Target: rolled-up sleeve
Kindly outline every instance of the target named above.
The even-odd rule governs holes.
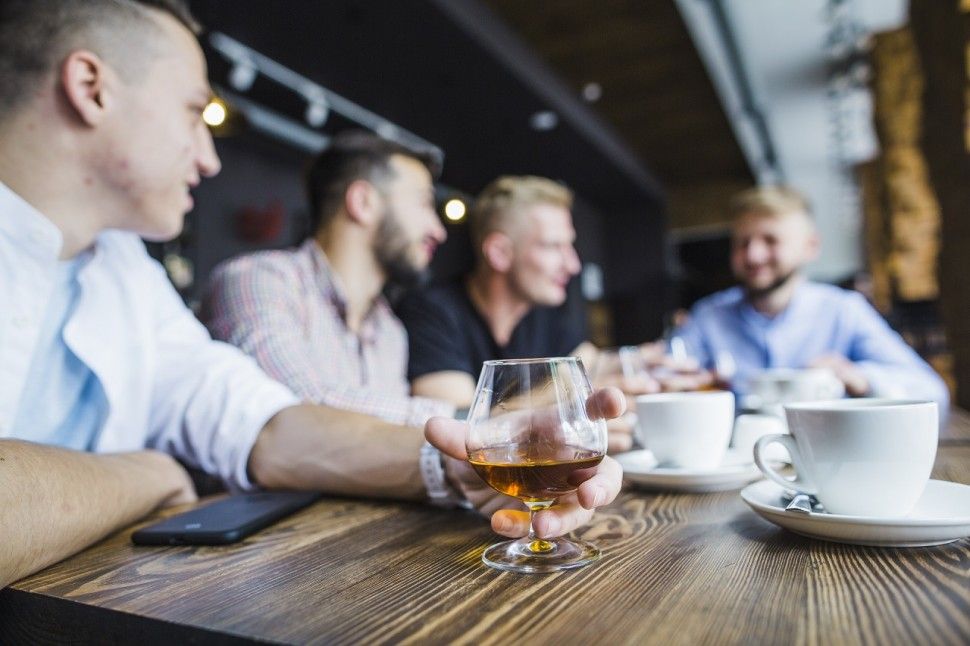
[[[941,420],[945,418],[949,404],[949,393],[942,379],[886,322],[877,311],[870,306],[860,294],[848,294],[845,303],[845,309],[849,316],[854,333],[848,358],[855,363],[868,380],[873,395],[885,397],[909,397],[936,401],[939,405]]]
[[[172,289],[161,289],[158,298],[156,338],[158,349],[151,409],[151,446],[177,456],[190,465],[222,478],[231,489],[252,489],[247,470],[250,452],[262,428],[280,410],[299,403],[299,398],[285,386],[271,379],[248,357],[236,348],[213,340]]]

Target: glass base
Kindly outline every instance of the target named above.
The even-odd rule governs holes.
[[[560,538],[547,540],[526,538],[498,543],[491,546],[484,551],[482,559],[485,564],[497,569],[522,573],[545,573],[580,567],[598,559],[601,555],[597,547],[585,542],[575,542]]]

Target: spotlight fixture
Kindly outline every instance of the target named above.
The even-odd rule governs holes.
[[[231,86],[237,91],[244,92],[252,88],[257,75],[257,68],[249,62],[241,59],[235,62],[230,70],[228,79]]]
[[[534,113],[529,120],[530,126],[535,130],[540,132],[553,130],[558,126],[558,116],[555,112],[548,110],[542,110]]]
[[[223,101],[217,98],[213,98],[206,106],[202,113],[202,119],[209,127],[219,127],[225,123],[227,116],[227,108]]]
[[[452,222],[460,222],[465,217],[467,209],[465,204],[461,199],[454,198],[447,201],[444,206],[444,214],[447,219]]]
[[[314,92],[307,95],[308,104],[304,116],[305,120],[311,127],[318,128],[323,126],[326,122],[329,116],[330,108],[325,96],[322,92]]]

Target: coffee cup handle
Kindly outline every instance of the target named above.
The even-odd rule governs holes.
[[[817,490],[814,484],[808,481],[805,476],[806,471],[802,466],[802,460],[796,443],[792,435],[782,434],[770,434],[761,437],[756,442],[753,450],[755,463],[765,476],[786,489],[793,489],[803,493],[816,494]],[[796,473],[796,477],[790,480],[775,471],[763,457],[763,452],[768,445],[775,442],[782,444],[789,451]]]

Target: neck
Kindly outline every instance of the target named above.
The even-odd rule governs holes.
[[[62,233],[63,243],[60,255],[62,259],[71,258],[91,246],[99,233],[106,228],[105,213],[98,208],[104,204],[95,185],[94,178],[86,172],[88,167],[77,153],[71,138],[53,128],[44,127],[44,123],[54,123],[57,118],[53,113],[47,115],[44,110],[30,110],[0,126],[0,180],[54,224]]]
[[[339,277],[347,304],[347,325],[353,332],[359,332],[363,319],[381,293],[387,278],[385,273],[377,261],[366,240],[355,232],[336,224],[321,230],[315,238],[316,242],[326,255],[332,271]]]
[[[747,292],[747,298],[752,307],[758,312],[767,316],[775,316],[782,312],[790,304],[795,292],[804,280],[800,273],[795,272],[781,284],[763,292]]]
[[[467,280],[466,287],[473,304],[486,322],[495,341],[502,347],[508,344],[515,328],[531,309],[533,304],[518,296],[512,289],[505,276],[480,267]]]

